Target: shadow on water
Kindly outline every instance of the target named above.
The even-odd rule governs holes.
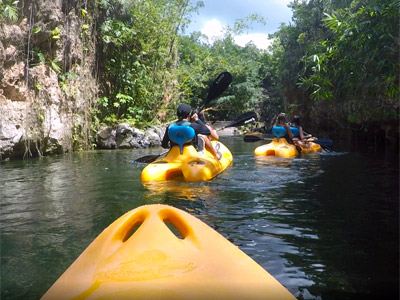
[[[378,158],[354,153],[328,153],[304,156],[290,160],[271,157],[255,159],[251,152],[261,143],[243,143],[241,139],[225,139],[224,142],[234,154],[234,163],[229,169],[211,182],[199,183],[172,182],[142,185],[139,179],[143,164],[132,164],[135,158],[151,153],[161,153],[160,149],[133,151],[100,151],[74,154],[28,161],[19,161],[0,164],[1,202],[0,222],[1,254],[1,299],[38,299],[100,232],[118,217],[127,211],[144,204],[161,203],[173,205],[198,217],[239,247],[265,268],[300,299],[398,299],[398,245],[399,241],[398,222],[398,165]]]

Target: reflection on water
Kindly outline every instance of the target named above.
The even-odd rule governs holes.
[[[217,191],[211,188],[208,183],[189,183],[178,181],[171,181],[169,182],[153,182],[145,183],[144,186],[149,192],[145,194],[144,199],[149,202],[157,203],[164,202],[162,199],[167,199],[169,198],[179,200],[187,200],[194,201],[200,198],[217,198]]]
[[[282,158],[274,156],[256,156],[254,157],[256,164],[256,166],[275,167],[285,167],[289,168],[291,165],[294,159],[292,158]]]
[[[159,203],[173,205],[198,217],[238,246],[265,268],[300,299],[352,299],[365,298],[398,299],[398,165],[378,158],[348,153],[328,153],[304,156],[290,160],[273,157],[256,158],[251,154],[260,143],[243,143],[239,138],[224,141],[234,155],[234,165],[212,181],[203,183],[172,182],[141,185],[139,178],[143,165],[130,163],[136,158],[149,152],[158,153],[160,149],[129,151],[101,151],[75,154],[22,162],[8,162],[0,164],[1,206],[0,216],[1,250],[1,299],[38,299],[58,277],[99,233],[114,220],[127,211],[144,204]]]

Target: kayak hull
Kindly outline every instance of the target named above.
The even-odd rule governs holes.
[[[303,146],[301,148],[301,153],[304,154],[315,153],[320,152],[322,151],[322,147],[318,144],[313,142],[309,142],[308,144],[307,142],[307,147]]]
[[[47,291],[41,299],[241,299],[295,299],[293,295],[272,276],[247,255],[217,232],[198,219],[183,211],[170,206],[157,204],[142,206],[127,213],[115,221],[101,233]]]
[[[200,153],[191,145],[184,146],[181,154],[180,150],[178,146],[173,146],[165,156],[148,165],[142,170],[141,177],[142,182],[162,181],[173,180],[179,180],[191,182],[204,181],[210,180],[225,170],[232,163],[233,157],[228,148],[219,141],[213,141],[211,142],[214,147],[218,147],[222,155],[221,159],[217,160],[208,150],[204,150],[204,153]]]
[[[258,147],[254,150],[254,154],[257,156],[275,156],[285,158],[292,158],[298,155],[298,152],[296,148],[293,144],[289,144],[285,138],[274,138],[270,143]]]

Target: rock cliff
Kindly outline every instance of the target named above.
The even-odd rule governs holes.
[[[95,75],[95,42],[94,35],[95,25],[90,14],[91,8],[86,6],[85,1],[38,0],[40,1],[24,1],[18,9],[20,17],[16,23],[4,21],[0,22],[0,159],[28,157],[69,151],[73,148],[86,148],[90,131],[90,113],[98,90]]]

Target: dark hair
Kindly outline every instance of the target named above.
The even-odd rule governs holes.
[[[286,115],[284,113],[280,113],[277,117],[277,123],[284,122],[286,121]]]
[[[301,124],[300,120],[300,116],[296,115],[295,115],[292,120],[292,123],[298,126],[302,125]]]

